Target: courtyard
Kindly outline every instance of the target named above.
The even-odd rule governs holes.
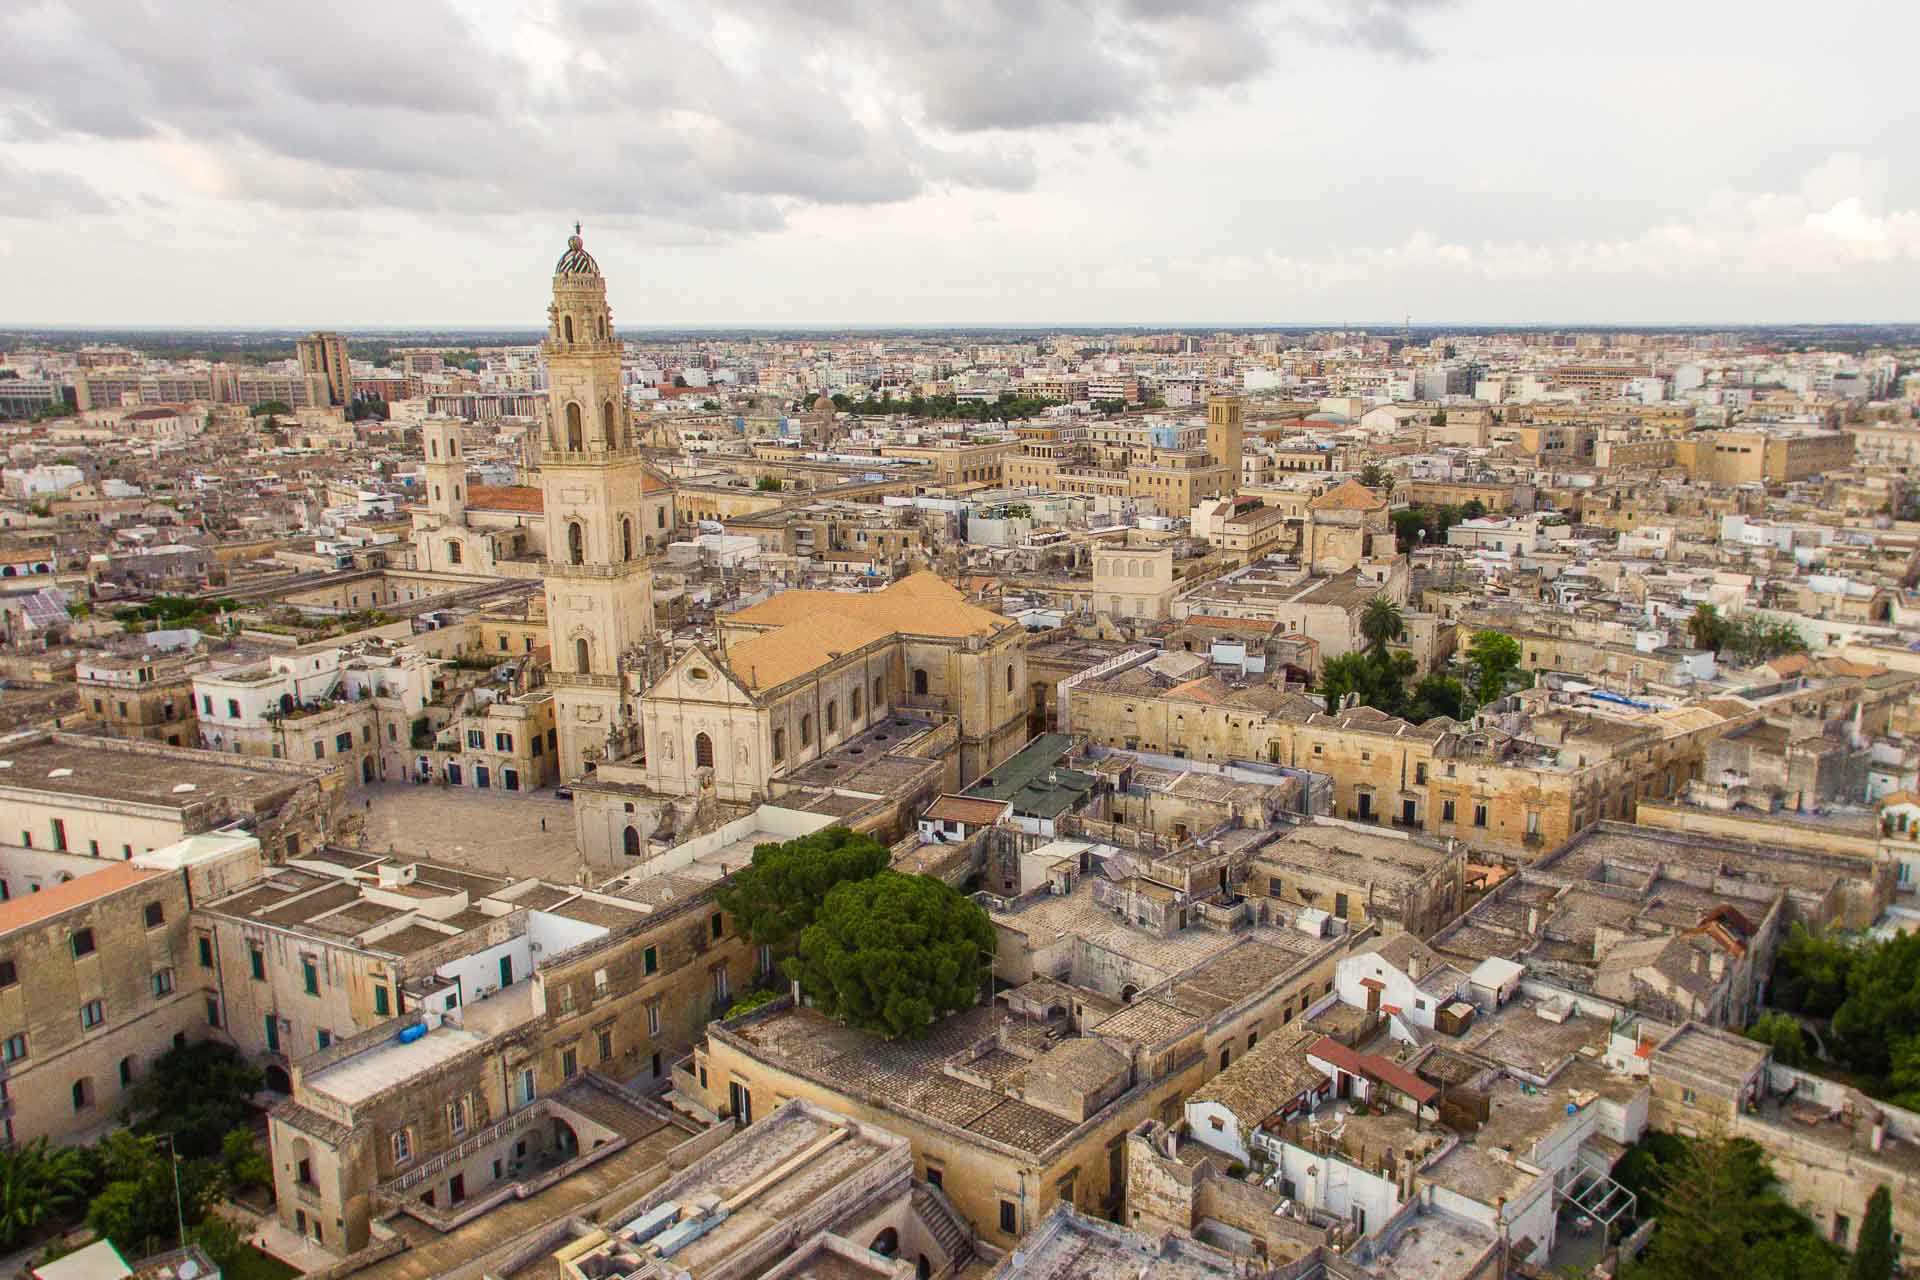
[[[522,792],[387,783],[366,787],[348,797],[348,806],[358,807],[365,826],[360,843],[370,850],[418,856],[517,879],[538,878],[561,884],[576,883],[582,862],[575,846],[572,802],[557,798],[552,790]]]

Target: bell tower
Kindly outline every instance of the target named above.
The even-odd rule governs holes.
[[[568,782],[579,777],[589,763],[630,748],[622,659],[653,634],[652,574],[644,557],[641,517],[646,468],[633,438],[631,416],[622,385],[620,346],[613,330],[603,277],[576,228],[554,270],[548,333],[541,346],[547,369],[548,412],[538,455],[548,549],[544,572],[561,777]]]
[[[464,520],[467,482],[466,464],[460,453],[460,419],[435,415],[424,420],[421,429],[424,460],[424,471],[429,511],[441,517],[444,523],[460,525]]]

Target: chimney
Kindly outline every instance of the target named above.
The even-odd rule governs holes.
[[[1529,907],[1527,921],[1527,933],[1532,936],[1538,936],[1540,929],[1540,912],[1538,906]]]
[[[1412,952],[1409,956],[1407,969],[1409,978],[1417,982],[1421,975],[1422,969],[1422,959],[1418,952]]]

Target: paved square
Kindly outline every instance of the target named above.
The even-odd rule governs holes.
[[[364,847],[416,856],[519,879],[538,878],[562,884],[575,884],[582,863],[575,844],[572,802],[555,798],[551,789],[533,793],[388,783],[367,787],[349,796],[348,805],[359,805],[365,825]]]

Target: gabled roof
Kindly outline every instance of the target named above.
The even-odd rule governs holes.
[[[1366,511],[1386,508],[1388,502],[1375,491],[1361,484],[1356,480],[1350,479],[1313,499],[1307,504],[1310,511],[1348,510],[1357,511]]]

